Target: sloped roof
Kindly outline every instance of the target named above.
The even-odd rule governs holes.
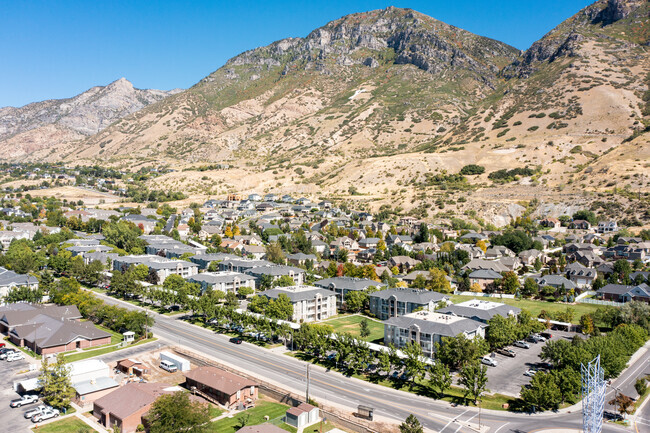
[[[237,375],[214,367],[206,366],[196,368],[184,374],[188,378],[227,395],[231,395],[244,388],[257,385],[256,383],[243,377]]]
[[[388,299],[394,295],[398,301],[419,304],[426,304],[432,301],[437,302],[444,299],[448,299],[448,295],[428,290],[421,290],[409,288],[394,288],[392,289],[382,290],[369,294],[369,297],[375,297],[381,299]]]
[[[105,396],[95,401],[94,405],[100,407],[102,413],[109,413],[122,420],[144,408],[150,406],[157,398],[166,393],[165,389],[169,388],[169,385],[158,383],[137,383],[129,383]]]

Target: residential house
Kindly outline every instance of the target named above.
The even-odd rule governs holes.
[[[193,256],[189,258],[190,261],[198,265],[200,270],[207,270],[211,263],[216,262],[220,262],[226,260],[240,260],[241,258],[235,255],[223,253],[214,253],[212,254],[198,254]]]
[[[134,255],[130,256],[121,256],[113,260],[113,270],[118,270],[122,271],[134,265],[145,265],[150,271],[154,271],[157,275],[158,281],[162,283],[169,275],[176,274],[186,278],[198,274],[198,265],[194,263],[183,260],[173,260],[154,255]]]
[[[517,255],[522,264],[529,266],[533,266],[537,259],[544,263],[545,256],[541,251],[534,249],[530,249],[521,252]]]
[[[389,259],[388,264],[391,268],[396,267],[402,272],[408,272],[413,269],[419,264],[422,263],[418,260],[414,259],[409,256],[394,256]]]
[[[593,282],[597,277],[597,273],[596,269],[592,268],[588,268],[579,263],[580,262],[575,262],[570,264],[565,267],[565,272],[568,279],[572,282],[578,287],[583,289],[592,286]]]
[[[495,261],[480,259],[473,259],[461,268],[463,270],[467,270],[471,272],[482,269],[486,270],[488,269],[498,273],[505,272],[510,270],[499,261]]]
[[[392,344],[398,348],[403,348],[412,341],[420,345],[425,355],[431,357],[435,351],[436,343],[442,343],[442,337],[453,337],[462,334],[467,338],[472,339],[478,336],[484,337],[486,325],[478,321],[429,311],[420,311],[400,316],[392,317],[384,322],[384,345]]]
[[[215,401],[229,409],[240,409],[249,405],[257,400],[258,396],[258,388],[256,383],[238,375],[210,366],[205,366],[193,369],[185,374],[186,380],[185,384],[186,388],[199,395],[211,400]]]
[[[317,257],[312,254],[299,253],[287,255],[287,262],[293,265],[298,266],[304,266],[307,261],[311,261],[312,265],[317,261]]]
[[[574,220],[569,224],[569,228],[572,229],[589,230],[591,229],[591,225],[588,221],[584,220]]]
[[[288,276],[292,278],[295,285],[302,285],[305,280],[305,270],[296,267],[280,265],[267,265],[265,266],[260,266],[245,270],[244,273],[255,277],[258,289],[262,278],[265,275],[271,276],[274,281],[284,276]]]
[[[618,302],[641,301],[648,303],[650,303],[650,285],[643,283],[635,286],[615,284],[608,284],[597,291],[598,296],[605,300]]]
[[[553,229],[559,229],[561,226],[561,222],[556,218],[552,218],[551,217],[540,220],[539,223],[542,227],[545,227]]]
[[[243,259],[233,256],[236,258],[229,259],[225,259],[219,262],[219,271],[229,271],[240,272],[242,273],[250,269],[257,267],[270,266],[274,263],[264,260]]]
[[[313,283],[317,287],[324,288],[335,292],[337,296],[339,303],[343,303],[347,293],[351,291],[360,291],[365,290],[369,287],[385,287],[387,286],[383,283],[368,279],[357,278],[351,277],[343,276],[341,277],[336,277],[320,280]]]
[[[569,280],[565,277],[561,275],[548,275],[536,278],[536,281],[540,287],[550,286],[560,290],[563,286],[566,291],[577,288],[576,284]]]
[[[359,247],[362,248],[366,249],[373,248],[377,248],[380,239],[375,237],[369,237],[371,238],[367,238],[361,239],[358,243]]]
[[[413,244],[413,240],[410,235],[395,235],[389,234],[386,238],[386,245],[390,247],[396,245],[411,245]]]
[[[483,291],[489,286],[495,282],[495,280],[503,279],[503,275],[491,269],[478,269],[470,273],[468,277],[471,285],[478,284]]]
[[[256,279],[253,276],[237,272],[227,271],[222,272],[205,272],[188,277],[186,280],[191,283],[198,283],[201,287],[202,293],[208,289],[221,291],[225,293],[232,292],[237,293],[238,289],[242,287],[248,287],[255,290],[255,283]]]
[[[598,223],[597,232],[602,234],[603,233],[613,233],[618,231],[617,221],[602,221]]]
[[[276,299],[281,295],[286,295],[291,301],[293,308],[293,314],[291,320],[297,323],[318,321],[325,320],[337,314],[336,294],[329,290],[311,286],[292,286],[288,287],[279,287],[261,292],[259,296],[264,296],[270,299]]]
[[[32,290],[36,290],[39,286],[39,282],[37,278],[28,274],[19,274],[0,266],[0,301],[5,298],[12,289],[20,287],[27,287]]]
[[[241,251],[246,256],[251,257],[258,260],[262,259],[266,254],[266,249],[264,246],[252,244],[244,245]]]
[[[370,313],[374,315],[381,320],[386,320],[389,318],[409,314],[417,310],[428,310],[433,311],[439,302],[443,301],[445,302],[449,301],[449,296],[434,291],[413,289],[409,288],[396,288],[392,289],[382,290],[368,294]]]
[[[486,250],[485,255],[485,259],[498,259],[504,257],[515,257],[515,253],[508,248],[504,246],[496,245],[498,246],[492,246]]]

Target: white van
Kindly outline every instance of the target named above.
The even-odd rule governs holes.
[[[173,373],[177,371],[177,366],[173,363],[169,361],[165,360],[161,360],[159,367],[171,373]]]

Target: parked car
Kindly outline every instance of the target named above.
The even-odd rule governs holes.
[[[16,352],[16,350],[12,348],[3,348],[1,349],[0,350],[0,360],[2,360],[6,359],[9,354]]]
[[[0,348],[4,348],[6,345],[6,343],[2,342],[0,342]]]
[[[36,402],[37,402],[39,397],[36,395],[24,395],[20,397],[20,398],[12,400],[10,404],[10,407],[14,408],[24,406],[22,405],[32,404]]]
[[[30,419],[34,416],[41,413],[47,409],[49,407],[45,405],[40,405],[24,413],[24,418],[29,419]]]
[[[159,366],[162,369],[167,371],[171,373],[174,373],[178,370],[177,365],[169,361],[165,360],[161,360]]]
[[[392,380],[393,379],[395,380],[399,379],[400,375],[400,372],[398,371],[393,371],[390,376]]]
[[[546,339],[546,340],[550,340],[552,338],[552,334],[548,332],[541,332],[543,333],[538,334]]]
[[[513,343],[514,346],[522,348],[529,349],[530,347],[530,345],[524,341],[522,340],[520,340]]]
[[[19,360],[25,359],[25,355],[21,352],[17,351],[19,352],[14,352],[7,355],[7,359],[6,357],[7,362],[11,362]]]
[[[488,356],[485,356],[481,358],[481,363],[486,364],[486,365],[496,367],[498,364],[497,360]]]
[[[620,414],[612,412],[606,411],[603,414],[604,419],[614,421],[621,421],[623,420],[623,416]]]
[[[524,374],[525,376],[532,377],[536,374],[537,371],[534,369],[529,369],[524,372]]]
[[[232,337],[229,341],[232,343],[236,344],[240,344],[242,343],[242,339],[239,337]]]
[[[59,416],[59,410],[51,408],[46,408],[44,411],[32,417],[31,419],[33,423],[37,423],[47,419],[54,418]]]
[[[500,354],[504,356],[511,357],[516,357],[516,353],[511,349],[507,348],[496,349],[496,353]]]
[[[546,340],[546,338],[538,334],[532,334],[531,337],[536,342],[545,342]]]

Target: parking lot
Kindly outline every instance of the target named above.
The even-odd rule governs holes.
[[[536,343],[528,342],[530,349],[521,348],[513,346],[508,346],[516,353],[516,357],[512,358],[497,354],[494,356],[498,363],[497,367],[488,366],[488,388],[491,393],[498,393],[513,396],[518,396],[522,385],[530,383],[531,377],[525,376],[524,372],[530,368],[539,368],[542,361],[539,357],[542,349],[546,343]],[[571,339],[576,334],[572,332],[556,331],[549,331],[552,335],[552,340],[567,339]]]
[[[30,420],[24,418],[23,414],[27,411],[37,406],[38,403],[31,404],[20,408],[10,408],[10,401],[20,396],[13,390],[13,381],[20,380],[34,376],[34,372],[28,375],[23,374],[17,375],[16,372],[27,370],[29,363],[25,360],[11,362],[0,361],[0,384],[3,384],[0,388],[0,419],[2,419],[2,431],[13,432],[28,432],[33,425]]]

